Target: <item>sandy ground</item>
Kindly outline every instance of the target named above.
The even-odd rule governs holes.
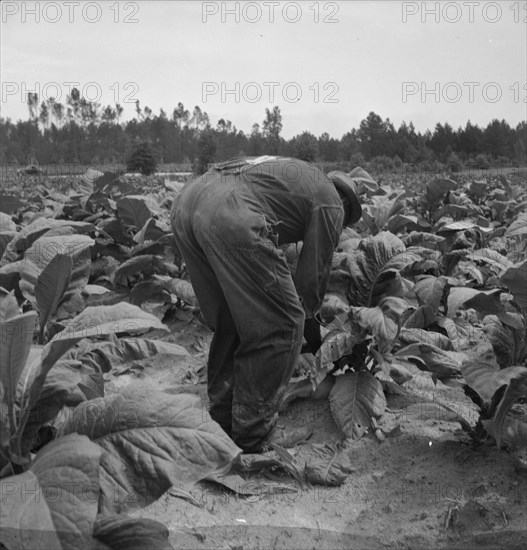
[[[191,490],[194,502],[166,493],[152,505],[133,514],[162,521],[170,530],[170,540],[175,548],[219,548],[230,549],[269,548],[358,548],[527,548],[527,473],[517,470],[511,456],[491,445],[473,446],[458,424],[442,411],[426,405],[419,405],[400,396],[387,395],[388,409],[380,424],[386,431],[394,430],[381,444],[372,434],[346,445],[354,470],[340,488],[314,486],[303,489],[291,476],[275,474],[270,477],[259,474],[247,477],[242,487],[258,494],[242,496],[212,482],[201,482]],[[210,332],[195,320],[189,323],[179,321],[171,326],[172,332],[162,339],[184,345],[193,357],[179,362],[161,357],[140,362],[142,367],[126,374],[108,377],[108,392],[129,384],[147,384],[171,393],[197,393],[206,399],[204,379],[195,373],[205,364],[210,338]],[[341,436],[331,417],[327,400],[294,402],[281,417],[280,425],[297,427],[309,423],[314,429],[312,443],[338,442]],[[415,394],[440,400],[474,423],[478,414],[460,389],[447,388],[440,383],[435,389],[428,376],[416,372],[416,378],[409,383]],[[301,455],[307,443],[291,451]]]

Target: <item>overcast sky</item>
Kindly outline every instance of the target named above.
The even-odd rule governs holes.
[[[1,42],[2,117],[27,119],[26,91],[35,91],[64,100],[71,82],[104,105],[118,101],[124,106],[124,119],[134,116],[136,99],[157,113],[161,107],[170,115],[180,101],[191,111],[196,104],[208,113],[214,126],[219,118],[229,119],[240,129],[248,133],[253,123],[263,121],[266,106],[280,105],[284,124],[283,135],[288,138],[307,129],[317,135],[326,132],[338,139],[373,111],[399,125],[403,121],[413,121],[418,130],[433,129],[436,122],[448,122],[456,128],[468,120],[485,126],[492,118],[506,119],[512,126],[527,118],[527,13],[525,0],[512,2],[401,2],[397,1],[297,2],[203,2],[192,1],[78,2],[18,2],[2,0]]]

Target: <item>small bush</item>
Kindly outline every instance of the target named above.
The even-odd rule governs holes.
[[[140,141],[135,144],[127,161],[127,171],[132,172],[138,172],[144,175],[150,175],[156,172],[157,168],[157,162],[152,148],[149,142],[145,141]]]

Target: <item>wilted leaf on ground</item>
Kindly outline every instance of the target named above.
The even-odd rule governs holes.
[[[319,445],[311,444],[306,451],[310,454],[306,461],[306,477],[311,484],[330,486],[340,486],[354,470],[351,464],[349,456],[345,449],[341,449],[329,444]]]
[[[370,426],[372,417],[378,418],[382,415],[386,407],[386,402],[380,381],[367,371],[349,373],[336,377],[335,383],[330,393],[329,399],[332,416],[340,430],[348,437],[352,439],[359,439]]]
[[[240,450],[215,422],[207,418],[203,404],[198,396],[182,394],[173,395],[137,387],[135,390],[126,389],[119,394],[82,403],[76,408],[71,421],[63,426],[61,434],[75,432],[88,436],[106,451],[101,458],[101,471],[100,475],[101,491],[100,511],[117,512],[142,507],[156,500],[172,485],[187,487],[210,475],[227,471]]]
[[[65,550],[91,547],[90,541],[97,512],[97,505],[99,493],[99,462],[101,454],[101,448],[82,435],[73,434],[51,442],[40,451],[25,473],[0,480],[1,492],[5,500],[0,508],[1,541],[8,548],[60,548]],[[8,489],[14,486],[19,488],[16,492]]]

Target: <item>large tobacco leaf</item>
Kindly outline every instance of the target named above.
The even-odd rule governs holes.
[[[99,462],[102,452],[101,448],[82,435],[72,434],[49,443],[42,448],[25,473],[0,480],[0,489],[2,496],[2,504],[0,508],[0,541],[8,548],[30,548],[83,549],[92,548],[92,533],[96,517],[99,497]]]
[[[487,409],[491,404],[496,393],[501,387],[510,385],[512,381],[527,375],[527,368],[519,366],[515,366],[503,369],[498,369],[490,364],[474,361],[467,361],[462,364],[461,371],[469,387],[476,392],[480,399],[480,406]]]
[[[330,393],[329,398],[331,413],[339,429],[348,437],[352,439],[359,439],[371,425],[371,418],[380,418],[386,407],[386,401],[380,381],[367,371],[346,373],[346,374],[336,377],[335,383]]]
[[[174,548],[169,542],[169,532],[167,527],[163,524],[154,520],[143,518],[128,517],[123,515],[111,514],[113,515],[101,515],[96,519],[93,536],[100,541],[113,550],[170,550]]]
[[[39,278],[49,264],[59,255],[66,256],[71,264],[71,274],[67,290],[68,295],[81,291],[87,284],[90,276],[91,256],[90,250],[95,241],[86,235],[71,235],[67,236],[41,236],[26,253],[21,263],[21,274],[20,289],[24,295],[33,305],[37,307],[37,300],[35,293]],[[48,278],[56,275],[56,273],[48,274]],[[68,298],[67,294],[64,298]]]
[[[0,265],[3,266],[20,259],[21,255],[35,243],[35,241],[45,234],[53,235],[78,234],[88,233],[92,231],[96,228],[90,223],[75,221],[50,219],[46,218],[38,218],[23,228],[8,244],[0,262]]]
[[[406,248],[401,240],[390,232],[382,232],[375,236],[362,239],[357,249],[352,255],[348,255],[346,266],[349,283],[348,294],[351,306],[361,306],[370,307],[376,305],[375,299],[379,294],[378,283],[383,282],[386,277],[401,271],[406,267],[421,259],[418,255],[412,252],[407,252]]]
[[[127,389],[119,394],[82,403],[75,410],[72,418],[63,425],[60,434],[75,432],[88,436],[106,451],[101,458],[101,494],[100,511],[116,513],[149,505],[173,485],[186,487],[210,475],[225,472],[241,451],[217,424],[208,417],[203,404],[197,396],[184,394],[172,395],[143,388]]]

